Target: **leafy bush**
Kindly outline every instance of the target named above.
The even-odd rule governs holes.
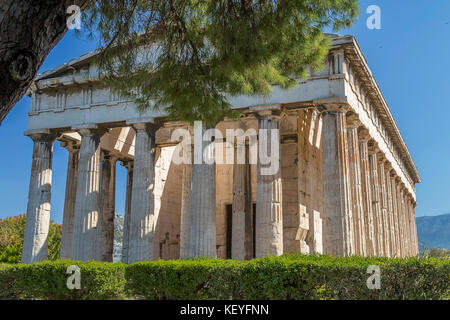
[[[20,263],[21,259],[24,238],[26,219],[26,215],[22,214],[14,217],[10,217],[0,221],[0,262],[9,263]],[[48,238],[48,260],[55,260],[59,258],[60,247],[61,243],[62,227],[61,225],[56,225],[51,221]]]
[[[28,299],[32,298],[41,299],[119,299],[125,297],[123,290],[125,282],[125,265],[120,263],[87,262],[83,263],[78,261],[60,260],[55,262],[47,261],[28,265],[22,264],[0,264],[0,299]],[[75,265],[80,268],[81,282],[81,288],[70,290],[67,286],[67,280],[73,273],[67,274],[68,266]]]
[[[244,262],[225,260],[206,260],[141,262],[128,266],[126,270],[127,286],[129,291],[149,299],[446,299],[450,298],[449,290],[450,280],[450,265],[448,261],[433,259],[398,259],[353,257],[347,258],[338,258],[326,256],[307,256],[296,254],[279,257],[270,257]],[[366,283],[369,276],[367,270],[370,265],[379,265],[381,273],[381,290],[368,290]]]
[[[37,263],[29,265],[16,265],[0,264],[0,298],[7,299],[36,298],[42,299],[239,299],[450,299],[450,261],[446,259],[422,258],[400,259],[352,257],[346,258],[339,258],[327,256],[291,254],[280,257],[270,257],[248,261],[221,260],[204,258],[183,260],[140,262],[129,265],[114,263],[63,261]],[[69,276],[66,272],[69,265],[78,265],[81,270],[81,290],[70,290],[65,286]],[[366,282],[370,275],[366,271],[370,265],[379,265],[381,272],[381,288],[371,290],[367,288]]]

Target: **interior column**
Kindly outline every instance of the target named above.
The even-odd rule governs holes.
[[[115,203],[115,191],[116,167],[117,157],[104,150],[101,155],[100,186],[100,209],[97,228],[97,260],[102,261],[113,262],[114,235]]]
[[[354,114],[353,116],[347,117],[347,130],[349,154],[350,183],[352,194],[352,210],[353,216],[354,238],[354,254],[362,256],[366,256],[366,242],[364,229],[365,225],[363,200],[361,166],[359,145],[358,136],[358,128],[362,125]]]
[[[128,263],[128,252],[129,244],[130,228],[131,208],[132,190],[133,182],[133,178],[134,160],[126,160],[121,162],[121,165],[125,167],[127,170],[126,193],[124,216],[123,242],[122,243],[122,263]]]
[[[369,159],[368,143],[370,139],[369,133],[367,129],[362,129],[359,133],[359,145],[361,166],[362,188],[363,202],[364,218],[365,226],[366,252],[368,256],[375,256],[375,235],[372,198],[372,192],[371,175]]]
[[[66,142],[61,142],[61,146],[65,147],[69,153],[68,162],[65,196],[61,242],[60,253],[60,259],[72,259],[72,243],[74,227],[74,218],[76,195],[79,157],[80,143],[77,141],[68,141]]]
[[[207,140],[204,136],[205,130],[201,125],[194,125],[194,161],[192,175],[192,187],[191,210],[190,222],[189,257],[196,257],[201,256],[216,257],[216,175],[215,152],[215,144],[213,141],[214,138],[212,134]]]
[[[75,207],[75,220],[72,247],[72,259],[84,261],[93,260],[97,259],[96,250],[96,246],[98,215],[100,210],[99,206],[100,190],[99,178],[100,146],[100,139],[105,131],[93,127],[82,128],[77,132],[82,136],[77,182],[77,189]]]
[[[283,254],[283,233],[282,210],[282,191],[280,159],[280,140],[279,119],[269,111],[258,115],[258,123],[259,127],[258,142],[257,181],[257,192],[255,226],[256,234],[255,253],[256,257],[264,257],[268,255],[278,256]]]
[[[150,123],[146,122],[133,123],[133,127],[136,132],[135,147],[135,152],[132,187],[131,210],[129,221],[128,264],[129,263],[154,259],[154,231],[156,222],[154,220],[154,211],[155,157],[156,147],[155,143],[156,127]]]

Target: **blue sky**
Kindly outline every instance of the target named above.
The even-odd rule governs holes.
[[[417,185],[418,206],[416,210],[416,216],[435,215],[450,213],[450,153],[449,127],[450,111],[450,74],[450,1],[446,0],[425,1],[421,0],[371,0],[360,1],[361,13],[359,20],[351,29],[338,31],[341,35],[350,34],[356,36],[372,71],[379,84],[421,175],[422,183]],[[0,126],[0,205],[0,219],[26,212],[28,188],[31,164],[32,140],[22,135],[27,127],[27,113],[29,109],[30,99],[25,97],[19,101]],[[49,55],[41,68],[41,73],[96,48],[97,41],[77,38],[73,31],[69,31]],[[52,196],[52,219],[60,224],[62,220],[68,152],[56,142],[54,148]],[[123,214],[125,189],[126,171],[118,164],[116,198],[116,212]],[[366,26],[366,21],[369,16],[365,11],[369,5],[378,5],[381,9],[381,30],[369,30]]]

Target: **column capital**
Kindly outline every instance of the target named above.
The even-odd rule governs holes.
[[[160,127],[152,123],[146,122],[138,122],[140,123],[136,123],[132,124],[132,128],[137,132],[142,131],[149,131],[156,132]]]
[[[377,153],[377,158],[378,162],[384,164],[389,163],[389,162],[386,158],[383,152],[379,151]]]
[[[278,110],[263,110],[259,111],[256,111],[253,113],[254,115],[258,120],[262,118],[266,118],[277,119],[277,120],[281,119],[280,111]]]
[[[317,108],[322,114],[327,113],[347,113],[351,108],[347,105],[329,104],[324,104],[326,105],[321,105]]]
[[[128,171],[133,170],[134,166],[134,160],[128,159],[124,159],[126,160],[120,160],[120,164],[128,170]]]
[[[114,154],[109,151],[105,150],[102,150],[101,153],[101,161],[105,161],[116,162],[118,160],[118,156]]]
[[[361,129],[360,129],[358,133],[359,137],[359,141],[362,142],[368,142],[372,139],[370,135],[369,130],[365,128]]]
[[[47,129],[40,129],[38,130],[28,130],[24,132],[24,135],[29,137],[35,142],[54,142],[58,136],[58,135],[55,131]]]
[[[72,130],[77,131],[81,136],[85,137],[92,136],[96,135],[101,137],[104,134],[109,131],[109,129],[101,127],[100,127],[96,124],[88,124],[84,125],[80,125],[72,127]]]
[[[403,182],[401,184],[401,188],[405,196],[409,196],[410,194],[409,190]]]
[[[127,119],[126,124],[131,126],[137,131],[142,131],[147,130],[155,131],[161,127],[161,124],[156,123],[154,118],[150,117],[151,118],[134,119],[128,120]]]
[[[386,160],[385,163],[385,171],[389,174],[392,172],[390,171],[394,169],[393,168],[391,162],[388,160]]]
[[[373,140],[370,140],[368,144],[368,150],[369,154],[378,154],[380,150],[378,147],[377,143]]]
[[[248,108],[248,112],[253,113],[255,116],[260,113],[272,113],[279,114],[281,111],[281,105],[279,104],[265,104],[261,105],[251,106]]]
[[[63,147],[70,153],[76,152],[80,150],[80,141],[74,140],[63,140],[61,141],[60,142],[60,146]]]
[[[362,126],[362,124],[357,114],[352,113],[351,115],[347,115],[347,120],[346,118],[347,124],[347,128],[352,128],[350,129],[358,128]]]
[[[389,173],[390,173],[390,177],[396,179],[397,174],[396,173],[395,168],[394,170],[391,166]]]

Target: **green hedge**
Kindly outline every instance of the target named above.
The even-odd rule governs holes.
[[[82,262],[66,260],[60,260],[56,261],[47,261],[28,265],[22,264],[0,264],[0,299],[28,299],[32,298],[41,299],[118,299],[126,297],[124,293],[125,279],[125,269],[126,265],[120,263]],[[80,268],[81,280],[81,290],[69,290],[67,287],[67,280],[70,275],[66,273],[69,265],[76,265]]]
[[[294,254],[280,257],[271,257],[244,262],[231,260],[203,259],[141,262],[130,265],[118,263],[81,262],[69,261],[43,262],[30,265],[0,265],[0,299],[19,299],[23,298],[50,299],[290,299],[450,299],[450,261],[446,259],[421,258],[399,259],[353,257],[349,258],[337,258],[326,256],[306,256]],[[67,274],[67,267],[74,264],[81,268],[81,290],[70,290],[66,288]],[[369,265],[378,265],[381,271],[381,289],[369,290],[366,285],[367,278],[371,275],[366,273]]]

